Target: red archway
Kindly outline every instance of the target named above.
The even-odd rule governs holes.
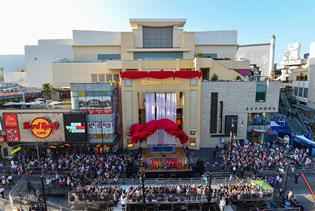
[[[169,134],[178,138],[179,139],[181,144],[183,144],[188,141],[188,136],[181,130],[179,128],[174,122],[168,119],[162,119],[158,120],[154,120],[150,121],[145,124],[133,124],[130,128],[131,142],[133,143],[137,143],[141,139],[145,139],[147,138],[157,130],[159,129],[163,129]]]

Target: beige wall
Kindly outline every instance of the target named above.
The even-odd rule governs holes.
[[[76,61],[83,60],[97,60],[97,54],[120,54],[121,52],[121,47],[119,46],[77,46],[73,46],[74,61],[75,59]]]
[[[197,45],[195,48],[195,52],[198,53],[217,53],[217,57],[220,58],[233,58],[233,60],[236,56],[237,50],[237,45],[212,45],[214,46],[208,45]]]
[[[223,114],[222,133],[224,135],[225,115],[238,115],[238,139],[246,139],[247,131],[247,120],[249,112],[278,112],[279,102],[280,82],[276,81],[267,81],[266,102],[256,102],[256,82],[246,81],[248,82],[202,82],[201,113],[202,113],[201,122],[201,147],[212,147],[219,146],[220,137],[212,137],[210,133],[210,116],[211,94],[213,92],[218,92],[218,102],[223,101]],[[218,104],[218,122],[219,120],[219,106]],[[229,139],[225,136],[225,140]],[[243,121],[243,127],[241,126]],[[219,122],[218,127],[219,129]]]
[[[53,69],[53,86],[56,87],[69,87],[71,82],[72,83],[91,83],[91,74],[117,74],[121,71],[119,70],[111,70],[107,69],[106,63],[100,62],[101,63],[95,62],[90,63],[86,62],[87,63],[80,62],[82,63],[53,63],[52,67]]]
[[[183,32],[182,35],[181,43],[181,47],[184,49],[188,49],[190,51],[183,53],[183,59],[192,59],[194,58],[195,46],[195,33],[193,32]]]
[[[131,49],[135,47],[135,39],[133,33],[129,32],[122,32],[121,35],[121,59],[124,60],[133,60],[133,53],[129,52],[127,52],[127,49]]]
[[[242,78],[244,77],[235,71],[228,69],[220,63],[217,61],[212,59],[206,58],[195,58],[194,62],[195,64],[195,68],[198,70],[202,68],[210,68],[209,78],[210,77],[211,79],[212,75],[217,74],[220,81],[221,80],[229,80],[234,81],[238,75],[239,76]]]

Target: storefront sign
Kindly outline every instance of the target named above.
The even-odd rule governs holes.
[[[4,123],[5,129],[6,134],[5,135],[7,141],[10,142],[20,142],[20,138],[19,127],[17,114],[13,113],[4,113],[3,116]]]
[[[18,113],[18,119],[21,142],[64,142],[65,140],[64,128],[63,119],[63,113]]]
[[[75,142],[85,142],[87,141],[86,136],[87,128],[86,130],[86,125],[85,114],[83,113],[67,113],[69,114],[64,114],[65,135],[65,137],[66,141]]]
[[[44,118],[42,118],[40,117],[35,119],[31,122],[24,122],[23,125],[23,129],[30,129],[32,133],[32,134],[38,138],[42,139],[46,138],[51,135],[52,132],[58,130],[59,127],[59,123],[57,122],[51,122]]]
[[[179,80],[143,80],[141,82],[140,80],[140,84],[143,86],[154,85],[177,85],[181,83],[181,81]]]

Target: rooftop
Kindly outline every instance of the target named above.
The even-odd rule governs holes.
[[[175,26],[182,27],[185,25],[186,21],[186,19],[131,19],[129,20],[132,27],[145,26],[159,27],[170,26]]]

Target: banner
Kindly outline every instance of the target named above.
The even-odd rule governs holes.
[[[5,113],[3,114],[3,118],[5,129],[6,134],[5,136],[7,141],[10,142],[20,142],[21,140],[20,138],[19,127],[17,114],[13,113]]]
[[[65,136],[63,118],[63,113],[19,113],[18,118],[19,128],[21,140],[23,142],[65,142]]]
[[[71,142],[86,142],[87,140],[86,136],[87,132],[86,124],[85,115],[84,113],[69,113],[63,115],[64,119],[65,135],[65,140]]]
[[[83,97],[79,97],[79,109],[82,110],[86,110],[87,113],[92,113],[97,114],[95,113],[103,114],[107,114],[112,113],[112,101],[111,96],[96,96],[92,97],[88,96],[81,96]]]

